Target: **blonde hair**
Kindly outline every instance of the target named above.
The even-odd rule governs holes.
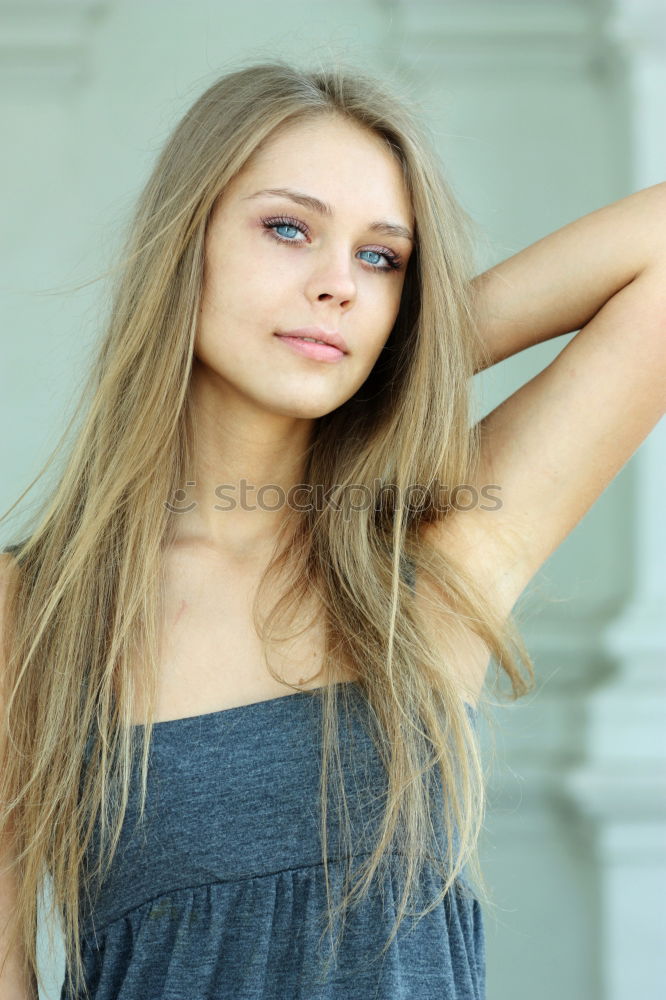
[[[365,897],[380,866],[401,858],[406,882],[388,948],[413,898],[423,864],[433,861],[441,878],[442,891],[421,915],[431,912],[467,870],[482,891],[476,846],[484,815],[484,778],[477,737],[456,682],[454,630],[464,624],[479,636],[510,681],[513,700],[530,690],[534,669],[512,615],[502,617],[459,563],[423,543],[419,526],[450,515],[434,486],[466,482],[479,457],[479,430],[470,424],[470,379],[486,358],[469,296],[474,264],[471,223],[447,184],[427,130],[409,100],[356,68],[299,69],[278,59],[243,67],[216,80],[177,123],[140,195],[113,289],[110,316],[75,413],[85,414],[54,487],[16,550],[6,604],[3,744],[8,748],[0,770],[1,836],[12,839],[18,889],[11,925],[40,984],[35,941],[39,889],[46,875],[52,882],[52,911],[62,922],[69,988],[83,985],[78,916],[84,854],[99,821],[102,850],[90,878],[103,879],[117,846],[129,793],[133,754],[141,751],[140,814],[143,818],[158,659],[157,624],[164,587],[163,555],[173,538],[174,520],[164,502],[188,479],[195,451],[189,382],[202,287],[206,226],[217,198],[260,146],[289,125],[326,116],[341,116],[379,136],[399,164],[412,201],[417,233],[395,325],[369,379],[347,402],[319,419],[306,458],[306,483],[361,488],[376,499],[379,485],[393,484],[396,490],[342,520],[332,505],[306,513],[261,580],[257,602],[275,574],[287,573],[284,592],[258,630],[266,642],[314,591],[326,610],[325,680],[336,664],[349,664],[369,706],[372,734],[388,776],[386,806],[376,847],[349,890],[336,908],[332,904],[327,856],[327,787],[337,779],[343,816],[345,800],[337,743],[337,703],[350,695],[346,685],[325,685],[316,692],[322,699],[321,833],[330,929],[336,916]],[[429,612],[450,655],[434,645],[401,571],[407,559],[433,595]],[[444,792],[440,815],[446,835],[444,855],[436,853],[427,775],[437,776]],[[145,726],[137,728],[130,664],[145,664]],[[417,504],[402,502],[414,482],[421,487]],[[118,812],[112,812],[107,791],[119,787]]]

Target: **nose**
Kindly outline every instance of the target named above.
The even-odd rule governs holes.
[[[320,258],[318,266],[314,267],[307,284],[307,295],[314,301],[334,301],[342,305],[348,305],[356,297],[356,285],[346,253],[341,251],[339,255],[329,254],[324,261]]]

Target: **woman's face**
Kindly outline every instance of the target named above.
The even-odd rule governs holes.
[[[291,126],[265,145],[225,189],[212,214],[206,236],[204,290],[195,350],[201,369],[220,388],[273,413],[314,419],[342,405],[365,381],[388,338],[397,315],[412,243],[408,236],[371,226],[379,221],[414,232],[414,219],[399,165],[376,135],[336,117]],[[312,326],[341,334],[348,350],[337,362],[315,360],[296,351],[276,333]],[[286,196],[259,192],[285,188],[331,206],[328,215]]]

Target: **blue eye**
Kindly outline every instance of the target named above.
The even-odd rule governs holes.
[[[280,228],[285,229],[291,229],[295,232],[299,231],[296,226],[285,224],[284,224],[274,227],[276,230]]]
[[[276,217],[261,220],[264,230],[279,242],[286,244],[299,244],[307,241],[281,236],[275,231],[279,229],[285,229],[303,233],[307,237],[309,232],[306,226],[298,220],[288,217]],[[366,261],[376,272],[388,272],[400,270],[402,266],[401,257],[385,248],[383,249],[368,249],[360,252],[372,254],[379,258],[383,257],[387,262],[387,266],[378,266],[370,261]]]

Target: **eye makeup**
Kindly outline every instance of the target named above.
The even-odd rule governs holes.
[[[270,233],[275,240],[284,244],[298,245],[306,242],[301,240],[287,238],[279,235],[275,230],[282,227],[295,229],[303,233],[307,238],[310,234],[310,230],[302,221],[290,216],[277,216],[260,219],[265,232]],[[374,271],[388,273],[402,270],[402,258],[393,251],[385,247],[369,247],[360,252],[375,254],[385,258],[387,265],[382,267],[375,265],[369,261],[363,261]]]

